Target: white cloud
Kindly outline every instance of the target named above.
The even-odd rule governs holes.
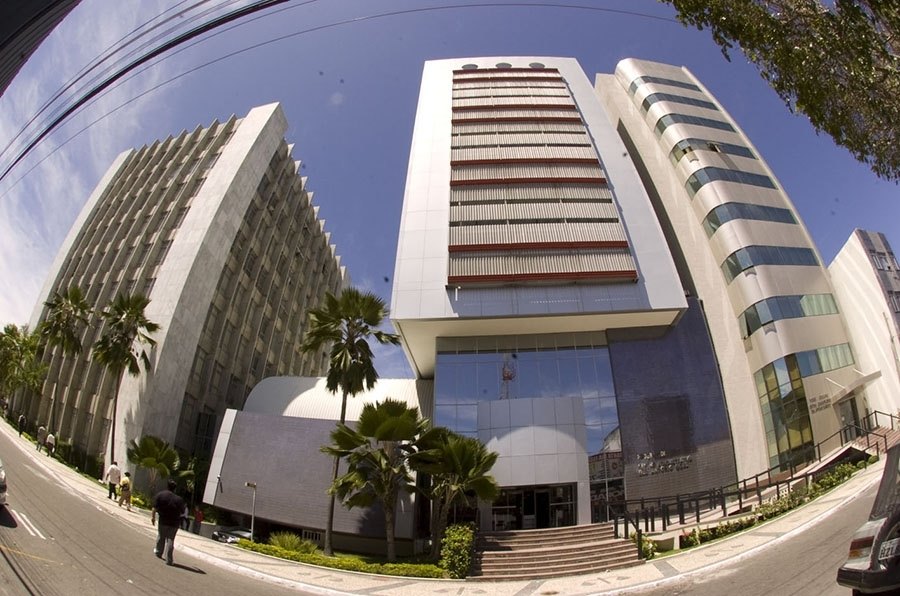
[[[340,92],[334,92],[330,97],[329,101],[330,105],[334,106],[338,106],[344,103],[344,94]]]

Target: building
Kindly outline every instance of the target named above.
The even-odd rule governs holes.
[[[811,459],[815,444],[838,430],[840,419],[859,419],[853,354],[822,261],[787,196],[745,135],[705,87],[684,68],[629,59],[591,85],[575,60],[538,57],[496,57],[433,61],[425,64],[410,159],[393,288],[392,317],[417,376],[434,379],[434,421],[480,439],[501,455],[493,472],[504,489],[501,499],[481,512],[488,528],[542,527],[602,520],[609,504],[618,500],[692,492],[733,482],[773,466],[783,468]]]
[[[872,380],[866,390],[864,404],[866,413],[875,412],[897,415],[900,411],[900,321],[900,266],[884,234],[856,229],[829,266],[829,270],[837,298],[846,319],[857,358],[858,367],[865,371],[877,371],[881,375]],[[890,425],[885,416],[878,416],[878,421],[886,426]]]
[[[628,58],[592,85],[575,59],[548,57],[487,57],[429,61],[424,65],[401,218],[391,304],[392,321],[415,375],[419,410],[437,424],[479,439],[500,456],[492,472],[503,489],[498,501],[478,505],[481,529],[541,528],[605,521],[625,500],[690,493],[724,486],[773,468],[779,471],[811,461],[820,442],[836,435],[844,422],[860,421],[866,389],[878,373],[857,362],[825,267],[794,207],[752,144],[710,92],[685,68]],[[268,416],[319,419],[314,391],[297,388],[288,399],[268,394],[275,386],[257,387]],[[221,435],[216,452],[223,480],[230,473],[228,458],[249,460],[243,449],[265,451]],[[295,513],[295,526],[321,530],[326,520]],[[206,489],[207,503],[224,499],[212,483]]]
[[[46,356],[50,369],[40,400],[30,400],[29,420],[52,421],[50,428],[87,460],[108,454],[110,419],[117,415],[116,453],[124,454],[127,441],[154,434],[190,454],[208,456],[226,408],[241,408],[252,387],[266,376],[282,374],[315,375],[325,373],[324,359],[299,352],[309,309],[318,306],[327,291],[339,292],[345,275],[314,205],[284,135],[288,125],[280,107],[273,104],[252,109],[245,117],[214,123],[119,155],[87,201],[58,254],[31,322],[34,327],[45,314],[44,300],[74,284],[83,288],[90,305],[100,310],[119,293],[141,292],[150,298],[147,318],[161,325],[151,357],[153,370],[137,377],[123,376],[116,413],[112,412],[115,379],[90,359],[90,347],[104,332],[97,313],[83,334],[84,355],[65,358],[57,348]]]

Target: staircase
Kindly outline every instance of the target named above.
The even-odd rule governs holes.
[[[889,428],[878,426],[871,430],[873,434],[869,435],[869,445],[866,446],[866,436],[858,437],[852,443],[861,450],[876,454],[876,442],[878,446],[878,450],[882,455],[886,452],[882,435],[886,438],[888,448],[900,443],[900,429],[893,430]]]
[[[479,534],[470,578],[478,580],[525,580],[556,577],[590,573],[642,564],[642,560],[638,558],[636,546],[630,540],[614,538],[612,523],[546,529],[493,532]]]

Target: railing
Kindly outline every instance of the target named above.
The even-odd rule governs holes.
[[[641,554],[641,524],[644,532],[657,532],[657,524],[663,533],[676,521],[680,527],[690,523],[701,523],[701,515],[719,509],[725,517],[729,505],[737,504],[737,511],[741,511],[753,504],[761,504],[765,498],[777,499],[789,493],[791,489],[802,482],[806,487],[829,470],[823,469],[799,474],[797,467],[791,461],[785,470],[780,464],[743,480],[706,491],[647,499],[626,500],[620,504],[623,509],[613,515],[614,534],[617,538],[629,536],[628,526],[632,525],[637,535],[638,550]],[[866,427],[850,424],[845,426],[814,446],[816,463],[822,460],[823,446],[839,438],[840,447],[859,439],[864,439],[867,448],[874,448],[879,455],[888,449],[888,436],[870,429],[876,428],[879,415],[890,419],[892,429],[900,427],[900,417],[874,410],[861,421]],[[622,522],[622,533],[619,525],[620,517]]]

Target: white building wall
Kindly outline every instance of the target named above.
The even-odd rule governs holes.
[[[868,411],[876,410],[896,415],[900,412],[900,341],[897,328],[894,323],[894,308],[887,300],[868,252],[855,232],[847,241],[830,265],[829,270],[841,310],[847,322],[858,367],[863,372],[869,374],[880,370],[881,376],[869,383],[865,389],[865,406]],[[893,275],[900,279],[900,273],[894,270]]]

